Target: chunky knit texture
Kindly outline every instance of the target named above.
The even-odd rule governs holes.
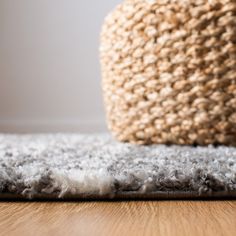
[[[103,87],[109,127],[119,140],[145,144],[154,143],[197,144],[203,145],[214,144],[236,145],[236,0],[125,0],[106,18],[101,35],[101,59],[103,78]]]

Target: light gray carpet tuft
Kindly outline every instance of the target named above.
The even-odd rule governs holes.
[[[55,135],[0,135],[0,197],[33,198],[69,199],[140,198],[153,198],[157,199],[176,198],[221,197],[236,197],[236,148],[230,147],[198,147],[157,145],[149,146],[138,146],[130,144],[125,144],[114,141],[110,136],[105,134],[89,135],[80,135],[59,134]]]

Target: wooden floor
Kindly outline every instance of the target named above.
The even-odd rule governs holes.
[[[30,235],[35,236],[40,235],[61,236],[78,235],[87,236],[106,235],[111,236],[120,235],[125,236],[152,235],[175,236],[173,235],[187,236],[202,235],[213,236],[220,235],[225,236],[229,235],[236,236],[236,201],[159,201],[152,201],[144,202],[139,201],[135,202],[93,202],[81,203],[71,202],[63,203],[59,202],[49,203],[32,203],[0,202],[0,235],[4,235],[8,236],[13,235],[21,236]]]

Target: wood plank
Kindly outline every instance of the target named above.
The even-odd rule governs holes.
[[[171,236],[175,235],[184,236],[204,235],[211,236],[221,235],[228,236],[235,235],[236,229],[236,201],[140,201],[134,202],[53,202],[49,203],[45,202],[34,202],[30,203],[24,202],[0,202],[0,235],[30,235],[34,236],[41,235],[84,235],[123,235],[121,236],[130,235],[160,235]]]

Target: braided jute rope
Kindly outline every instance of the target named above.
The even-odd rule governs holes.
[[[100,50],[103,80],[103,89],[109,127],[115,136],[121,141],[142,144],[161,143],[206,145],[215,144],[236,145],[236,0],[125,0],[106,18],[101,35],[101,46]]]

